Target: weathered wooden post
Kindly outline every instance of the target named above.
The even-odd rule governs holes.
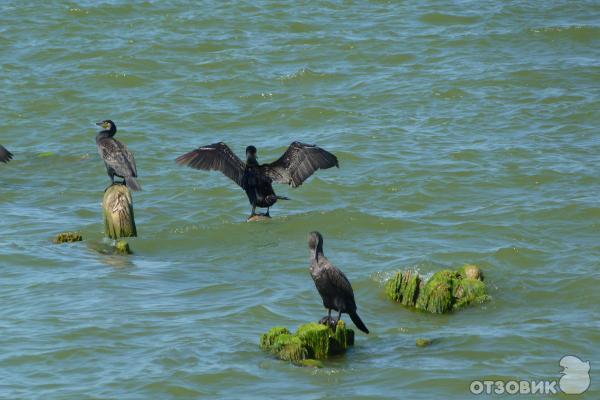
[[[132,198],[130,190],[123,184],[117,183],[108,187],[105,191],[103,199],[103,210],[105,226],[105,233],[108,237],[116,240],[123,237],[137,237],[137,232],[134,217]]]

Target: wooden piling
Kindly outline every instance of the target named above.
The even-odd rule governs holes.
[[[123,237],[137,237],[137,232],[134,217],[133,205],[131,191],[124,185],[119,183],[113,184],[106,189],[103,198],[103,208],[105,227],[105,233],[109,238],[116,239]]]

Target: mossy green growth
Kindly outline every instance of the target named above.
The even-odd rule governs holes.
[[[54,242],[58,244],[63,243],[68,243],[82,241],[83,239],[81,234],[77,232],[62,232],[64,233],[60,233],[55,237]]]
[[[323,359],[327,357],[329,350],[329,338],[331,330],[328,326],[316,323],[310,323],[300,327],[297,332],[298,336],[306,346],[310,350],[308,354],[308,358]]]
[[[277,337],[273,345],[272,350],[280,359],[288,361],[294,361],[303,360],[307,358],[308,351],[299,337],[291,334],[282,334]]]
[[[403,272],[399,271],[386,283],[385,288],[386,294],[393,300],[406,306],[413,307],[415,306],[421,282],[421,279],[417,273],[412,271],[405,271]]]
[[[443,270],[435,273],[424,285],[419,294],[416,305],[416,308],[434,313],[443,313],[451,310],[453,303],[452,292],[453,294],[453,284],[457,275],[455,272],[448,270]]]
[[[133,254],[127,241],[123,240],[118,240],[115,245],[115,249],[117,254],[126,255]]]
[[[467,278],[459,280],[454,290],[453,295],[455,301],[453,305],[454,309],[459,309],[473,303],[482,303],[490,299],[489,295],[487,295],[485,283],[480,280]]]
[[[355,337],[353,329],[347,329],[344,320],[339,320],[336,326],[336,328],[333,339],[330,336],[330,341],[329,346],[330,350],[330,354],[340,354],[346,351],[348,347],[353,346]]]
[[[289,334],[291,333],[287,328],[283,327],[273,327],[268,333],[261,335],[261,339],[260,346],[263,350],[268,350],[272,347],[276,340],[280,335]]]
[[[295,334],[291,334],[287,328],[281,327],[272,328],[269,332],[261,336],[260,346],[263,350],[268,351],[275,355],[282,360],[290,361],[296,364],[307,366],[320,367],[321,363],[315,360],[325,359],[331,356],[345,352],[348,348],[354,344],[354,331],[346,328],[344,321],[339,321],[336,327],[335,331],[329,327],[325,325],[317,323],[311,323],[300,326]]]
[[[430,279],[424,282],[416,272],[410,271],[398,272],[385,284],[385,293],[393,300],[407,306],[433,313],[444,313],[462,308],[474,303],[481,303],[489,299],[481,270],[476,265],[466,265],[455,271],[447,269],[436,272]]]

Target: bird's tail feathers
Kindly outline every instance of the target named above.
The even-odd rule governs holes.
[[[349,315],[351,319],[357,328],[367,334],[369,333],[369,330],[360,318],[356,312],[352,312],[354,313],[349,313]]]
[[[126,186],[128,187],[135,191],[141,191],[142,189],[135,177],[127,177],[125,178]]]
[[[289,198],[272,194],[270,195],[269,195],[264,199],[268,202],[270,202],[274,204],[277,200],[290,200]]]

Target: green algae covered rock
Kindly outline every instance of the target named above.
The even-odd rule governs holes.
[[[282,360],[290,361],[298,365],[316,367],[322,367],[322,363],[319,360],[325,359],[331,356],[344,353],[348,348],[354,344],[354,331],[345,327],[344,321],[339,321],[336,327],[335,331],[329,327],[325,325],[317,323],[310,323],[300,326],[296,333],[292,334],[287,328],[281,327],[274,327],[268,333],[261,335],[260,348],[275,355]]]
[[[302,341],[298,336],[290,334],[282,334],[275,338],[275,340],[271,349],[273,353],[277,354],[280,359],[288,361],[292,361],[303,360],[307,358],[308,350]]]
[[[453,293],[454,301],[453,308],[459,309],[474,303],[478,303],[480,304],[486,301],[490,298],[486,291],[486,287],[483,281],[476,279],[470,279],[466,278],[458,281]]]
[[[454,282],[456,278],[457,274],[449,270],[442,270],[434,274],[423,286],[420,290],[416,305],[416,308],[434,313],[444,313],[449,311],[452,309],[453,301],[452,295]]]
[[[269,349],[274,344],[276,339],[281,335],[286,334],[292,334],[287,328],[283,327],[274,327],[267,333],[262,335],[260,344],[261,348],[265,349]]]
[[[54,242],[54,243],[58,244],[63,243],[69,243],[81,241],[83,240],[83,238],[81,234],[77,232],[62,232],[64,233],[60,233],[55,237]]]
[[[389,298],[406,306],[433,313],[444,313],[463,308],[474,303],[481,303],[489,299],[486,288],[480,268],[474,265],[466,265],[455,271],[447,269],[436,272],[431,278],[425,281],[415,272],[411,271],[398,272],[385,284],[385,292]]]
[[[386,294],[393,300],[406,306],[415,307],[419,287],[421,283],[421,278],[416,272],[410,271],[405,271],[403,272],[399,271],[386,283],[385,288]]]
[[[128,255],[133,254],[127,241],[123,240],[117,240],[115,246],[115,251],[117,254],[124,255]]]

